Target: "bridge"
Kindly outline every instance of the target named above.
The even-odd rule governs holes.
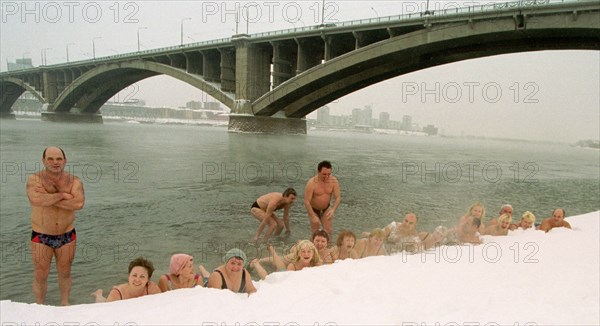
[[[511,2],[343,22],[246,35],[240,34],[228,38],[86,60],[0,73],[0,114],[5,117],[14,117],[11,107],[24,92],[28,91],[45,104],[41,119],[49,121],[103,121],[98,111],[106,101],[131,84],[153,76],[167,75],[194,86],[210,95],[232,110],[228,130],[236,132],[285,133],[306,133],[306,115],[328,103],[353,92],[388,79],[422,69],[459,61],[502,54],[531,51],[570,49],[600,50],[600,0],[521,0]]]

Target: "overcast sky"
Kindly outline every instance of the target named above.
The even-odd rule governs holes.
[[[376,119],[382,111],[389,112],[393,120],[401,120],[403,115],[411,115],[414,122],[422,125],[433,124],[448,135],[470,135],[572,142],[582,139],[599,139],[600,130],[600,51],[545,51],[541,52],[505,55],[466,61],[437,67],[394,78],[354,93],[329,104],[333,115],[351,114],[352,109],[371,105]],[[1,1],[0,44],[1,71],[6,71],[6,62],[13,62],[18,58],[31,57],[35,66],[41,65],[43,54],[48,65],[66,62],[68,53],[70,61],[90,59],[94,53],[98,57],[137,51],[138,39],[142,50],[177,45],[181,42],[182,25],[184,44],[229,37],[237,31],[253,33],[321,24],[322,0],[304,1],[75,1]],[[146,100],[147,105],[179,107],[191,100],[212,100],[197,89],[169,77],[154,77],[137,83],[119,94],[119,98],[138,98]],[[325,22],[344,21],[390,15],[415,13],[425,10],[426,1],[325,1]],[[488,4],[494,1],[432,1],[429,10],[455,8],[465,4]],[[235,8],[248,8],[248,24],[243,18],[236,25]]]

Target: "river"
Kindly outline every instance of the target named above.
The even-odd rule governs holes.
[[[67,170],[82,179],[85,188],[86,204],[76,215],[77,251],[73,268],[72,304],[92,302],[89,293],[98,288],[109,289],[111,285],[125,282],[128,262],[140,254],[154,261],[157,270],[153,279],[168,271],[169,256],[180,251],[191,254],[209,269],[216,267],[222,254],[233,246],[242,246],[251,258],[264,253],[264,247],[248,245],[259,223],[250,215],[250,206],[261,194],[293,187],[302,195],[307,179],[315,174],[317,162],[327,159],[334,164],[333,174],[341,181],[342,203],[336,214],[334,233],[343,228],[357,233],[384,226],[408,212],[415,212],[419,217],[419,229],[430,231],[437,225],[452,226],[473,202],[481,201],[486,205],[486,218],[495,217],[502,203],[512,203],[517,218],[528,209],[540,219],[550,216],[554,207],[564,207],[568,216],[600,210],[600,151],[566,145],[515,141],[312,131],[306,136],[253,135],[229,133],[223,127],[137,124],[109,122],[104,124],[60,124],[27,119],[0,121],[0,147],[2,170],[0,217],[2,260],[0,267],[0,299],[34,303],[31,286],[33,271],[29,248],[31,230],[29,206],[25,191],[26,177],[40,168],[43,148],[53,145],[61,146],[67,154]],[[309,237],[309,223],[300,197],[291,210],[292,237],[279,241],[281,250],[297,239]],[[47,304],[58,304],[58,291],[54,266],[49,279]]]

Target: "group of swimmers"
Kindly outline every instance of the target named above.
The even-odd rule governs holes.
[[[161,275],[157,285],[151,281],[154,268],[151,262],[141,257],[130,262],[128,283],[113,286],[106,299],[102,295],[102,289],[93,293],[97,302],[122,300],[184,288],[191,288],[196,286],[229,290],[233,292],[250,294],[256,292],[249,270],[253,270],[260,279],[265,279],[269,273],[265,266],[269,263],[274,271],[299,271],[303,269],[332,263],[349,258],[354,259],[383,255],[403,251],[412,253],[429,249],[435,246],[467,243],[474,244],[482,244],[481,235],[501,236],[507,235],[509,230],[523,229],[538,229],[546,232],[555,227],[571,228],[570,224],[564,220],[565,211],[561,208],[554,209],[551,217],[545,219],[537,226],[535,214],[526,211],[518,222],[512,223],[512,206],[508,204],[502,206],[498,216],[484,223],[485,207],[480,203],[476,203],[471,206],[466,214],[460,218],[456,226],[449,228],[439,226],[432,232],[417,231],[417,216],[409,212],[400,223],[395,221],[384,227],[361,233],[360,239],[351,231],[343,230],[339,233],[334,246],[329,247],[329,234],[323,230],[314,231],[310,240],[300,240],[290,248],[289,252],[280,256],[272,245],[268,245],[269,257],[256,258],[249,261],[246,255],[241,249],[235,248],[228,251],[223,258],[223,264],[210,273],[201,265],[197,274],[192,256],[180,253],[172,255],[168,274]]]
[[[526,211],[519,223],[512,224],[512,207],[508,204],[503,206],[498,217],[484,224],[485,209],[482,203],[475,203],[453,228],[437,227],[432,233],[416,231],[417,215],[408,213],[402,222],[393,222],[383,228],[363,233],[359,240],[353,232],[344,230],[339,233],[334,246],[329,247],[335,213],[341,202],[341,194],[338,180],[332,174],[332,164],[325,160],[317,165],[317,175],[308,179],[304,193],[304,203],[310,223],[312,236],[311,240],[301,240],[286,253],[279,256],[272,246],[268,247],[269,257],[248,261],[246,254],[239,248],[230,249],[223,258],[223,264],[210,273],[201,265],[197,274],[192,256],[185,254],[172,255],[168,274],[162,275],[157,285],[151,280],[154,269],[152,262],[140,256],[129,264],[128,282],[114,286],[104,299],[101,289],[93,293],[97,302],[129,299],[176,289],[200,286],[250,294],[257,291],[246,266],[255,271],[262,280],[269,272],[262,266],[270,262],[276,271],[296,271],[349,258],[356,259],[402,251],[415,252],[443,244],[482,243],[480,235],[506,235],[509,229],[527,229],[535,226],[535,215]],[[42,154],[44,169],[28,177],[27,184],[27,195],[32,208],[31,217],[32,231],[30,244],[34,267],[33,291],[38,304],[44,304],[47,288],[47,280],[52,260],[56,259],[61,305],[68,305],[71,287],[71,267],[74,257],[77,239],[74,225],[75,212],[84,208],[85,198],[82,181],[64,170],[68,158],[60,147],[47,147]],[[263,230],[267,230],[261,242],[267,242],[271,233],[278,234],[286,228],[286,234],[290,234],[289,211],[297,195],[292,187],[281,193],[269,193],[258,198],[251,208],[251,214],[261,222],[253,241],[258,242]],[[571,227],[564,219],[565,213],[563,209],[558,208],[553,211],[553,216],[542,221],[538,228],[546,232],[555,227]],[[284,213],[281,221],[274,212],[283,209]]]
[[[169,266],[169,273],[161,275],[157,284],[150,280],[155,269],[153,263],[143,257],[139,257],[130,262],[128,270],[128,279],[127,283],[116,285],[112,287],[106,298],[103,296],[103,292],[100,288],[91,295],[95,297],[95,302],[110,302],[141,297],[146,295],[157,294],[173,290],[185,288],[192,288],[197,286],[220,289],[226,289],[238,293],[246,293],[250,294],[256,292],[250,273],[245,268],[247,258],[244,252],[236,247],[227,252],[223,258],[224,264],[218,267],[210,274],[200,263],[198,272],[196,274],[193,256],[181,253],[172,255]]]

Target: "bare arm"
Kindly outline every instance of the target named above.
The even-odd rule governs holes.
[[[79,210],[83,208],[85,200],[83,185],[79,178],[74,178],[73,183],[70,194],[73,198],[61,200],[54,205],[67,210]]]
[[[304,204],[308,214],[310,216],[316,220],[320,219],[319,218],[315,213],[313,209],[311,204],[311,200],[313,196],[314,190],[314,182],[312,177],[307,183],[305,188],[304,197]]]
[[[155,283],[151,281],[149,281],[147,287],[148,285],[148,294],[157,294],[162,293],[161,289]]]
[[[254,285],[250,274],[247,270],[244,274],[245,274],[246,288],[245,286],[246,292],[246,293],[251,294],[257,292],[257,290]]]
[[[290,207],[289,205],[284,207],[283,220],[286,231],[287,234],[291,233],[291,230],[289,224],[289,213]]]
[[[212,272],[210,276],[208,281],[207,288],[212,288],[221,289],[222,285],[223,285],[222,282],[221,278],[218,274],[217,272]]]
[[[539,230],[543,230],[543,231],[547,232],[552,228],[551,224],[550,224],[548,219],[544,219],[546,220],[543,220],[539,228]]]
[[[162,275],[159,279],[158,285],[159,289],[163,292],[165,292],[169,291],[168,286],[168,281],[165,275]]]
[[[396,226],[396,224],[397,223],[393,222],[389,224],[383,229],[384,237],[384,239],[387,239],[392,231]]]
[[[333,213],[331,214],[335,213],[341,202],[341,193],[339,183],[336,177],[333,187],[333,194],[335,197],[335,199],[333,207]]]
[[[108,302],[122,300],[122,297],[120,293],[116,288],[117,287],[113,287],[109,293],[106,299],[106,302]]]
[[[277,199],[279,200],[270,200],[268,204],[266,209],[265,214],[266,219],[271,218],[272,218],[276,209],[279,204],[280,200],[282,200],[282,198]]]
[[[66,193],[48,193],[41,183],[39,175],[33,175],[28,178],[26,189],[29,201],[32,206],[45,207],[53,206],[58,202],[64,199],[70,199],[72,196]]]

